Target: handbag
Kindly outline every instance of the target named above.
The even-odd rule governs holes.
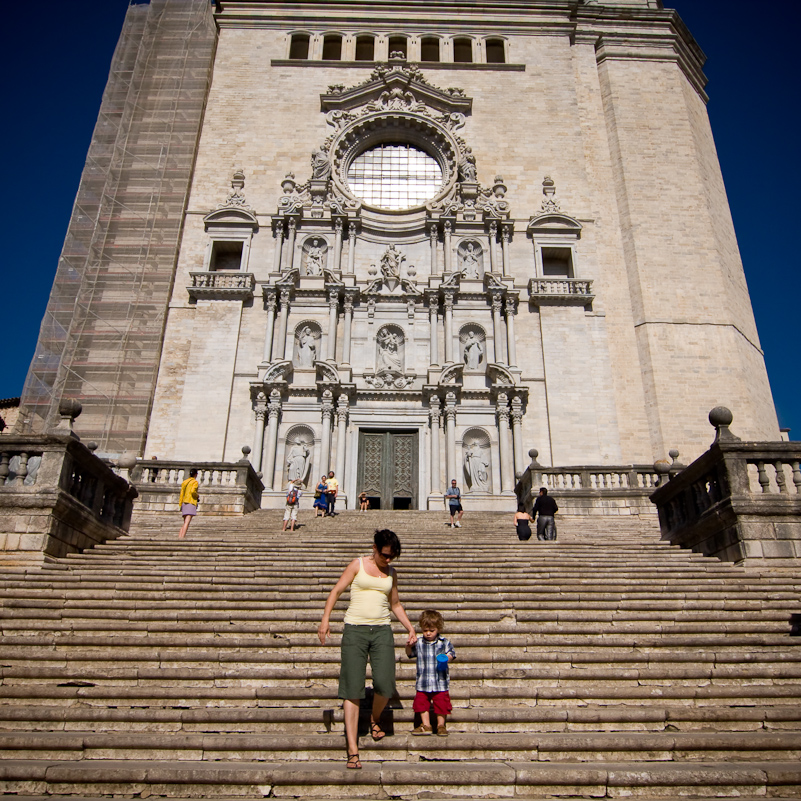
[[[319,490],[314,492],[314,499],[318,499],[321,497],[321,493]]]

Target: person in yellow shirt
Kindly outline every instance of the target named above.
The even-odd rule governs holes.
[[[197,479],[197,469],[193,468],[189,472],[189,477],[183,481],[180,491],[179,502],[181,512],[184,521],[178,538],[185,538],[192,518],[197,514],[197,508],[199,501],[199,483]]]
[[[326,516],[334,516],[337,514],[334,510],[337,496],[339,483],[335,476],[334,471],[330,471],[328,476],[327,483],[326,494],[328,505]]]

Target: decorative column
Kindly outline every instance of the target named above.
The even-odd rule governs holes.
[[[261,470],[263,461],[264,431],[265,427],[265,419],[267,412],[267,397],[264,392],[259,392],[254,405],[255,423],[254,443],[252,452],[255,458],[255,464],[253,458],[251,461],[254,467],[257,472]]]
[[[502,295],[500,290],[490,290],[491,296],[493,327],[494,351],[495,349],[494,359],[496,363],[504,363],[504,359],[502,335],[501,309],[502,307]]]
[[[344,315],[343,350],[343,364],[350,365],[351,359],[351,343],[352,329],[353,311],[356,289],[345,289],[343,301]]]
[[[429,415],[430,419],[431,441],[431,462],[430,466],[431,476],[430,485],[432,494],[442,495],[441,476],[440,449],[440,435],[441,403],[440,398],[433,394],[430,398],[430,408]]]
[[[518,475],[522,475],[526,468],[522,440],[522,419],[523,415],[522,402],[519,396],[515,396],[511,402],[511,416],[513,437],[514,455],[514,463],[515,479],[514,484],[516,485]]]
[[[335,218],[335,240],[333,252],[333,263],[332,267],[335,272],[340,271],[343,236],[343,220],[340,218]]]
[[[455,425],[456,419],[456,395],[452,392],[447,392],[445,400],[446,436],[446,455],[448,474],[446,478],[446,486],[450,488],[450,481],[455,478],[459,481],[457,474],[456,441]]]
[[[343,393],[338,397],[336,409],[337,427],[336,460],[335,474],[341,484],[343,480],[345,466],[347,425],[349,404],[349,399],[347,395]]]
[[[328,336],[326,354],[322,359],[336,361],[336,345],[337,331],[339,288],[328,288],[329,317]]]
[[[443,291],[444,319],[445,341],[445,362],[449,363],[453,362],[453,310],[455,291],[447,289]]]
[[[502,256],[502,268],[503,276],[507,278],[510,274],[509,253],[509,246],[512,230],[512,224],[501,224],[501,230]]]
[[[297,221],[294,217],[290,217],[288,221],[288,227],[289,231],[287,243],[288,250],[286,271],[291,271],[293,267],[295,248]]]
[[[451,221],[447,220],[443,222],[444,254],[444,270],[446,274],[450,274],[452,270],[451,247],[451,239],[452,225]]]
[[[438,273],[437,266],[437,250],[438,228],[436,223],[431,222],[428,229],[430,245],[430,271],[431,275],[435,275]]]
[[[322,427],[321,430],[321,437],[320,472],[330,473],[330,453],[331,431],[331,421],[334,408],[332,392],[327,389],[322,393],[321,412]]]
[[[501,486],[501,493],[511,492],[514,486],[513,475],[513,459],[511,449],[509,422],[510,411],[508,405],[508,399],[505,393],[500,393],[497,398],[497,406],[496,410],[499,434]]]
[[[284,234],[284,223],[282,218],[273,221],[273,234],[275,241],[274,253],[273,272],[276,273],[280,273],[281,269]]]
[[[511,366],[516,366],[516,347],[514,327],[514,320],[517,309],[517,297],[506,295],[505,300],[506,330],[507,336],[507,342],[508,364]]]
[[[439,302],[437,290],[426,290],[426,295],[429,306],[430,347],[430,365],[439,365],[438,342],[438,310]]]
[[[281,287],[279,299],[280,307],[278,332],[272,343],[273,356],[272,359],[274,361],[285,357],[288,314],[289,314],[290,292],[290,287]]]
[[[497,273],[497,268],[496,239],[497,237],[497,223],[493,220],[489,225],[489,250],[491,269],[491,273]]]
[[[276,288],[264,286],[263,289],[263,298],[265,307],[267,311],[267,320],[263,353],[262,362],[267,364],[271,360],[275,323],[275,318]]]
[[[267,435],[267,444],[265,449],[266,459],[263,480],[266,489],[271,491],[274,487],[274,477],[276,454],[278,423],[281,407],[281,398],[280,393],[277,389],[273,389],[270,394],[270,397],[267,409],[268,418]]]
[[[349,224],[348,234],[349,240],[348,265],[348,273],[353,274],[355,270],[355,250],[357,225],[355,221],[351,221]]]

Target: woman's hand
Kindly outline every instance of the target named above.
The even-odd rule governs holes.
[[[322,621],[318,628],[318,637],[322,645],[326,645],[326,640],[330,635],[330,624],[326,621]]]
[[[407,641],[407,646],[412,646],[416,644],[417,640],[417,636],[413,628],[409,630],[409,635]]]

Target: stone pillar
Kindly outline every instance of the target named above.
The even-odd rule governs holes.
[[[343,235],[343,221],[340,217],[335,220],[335,240],[333,252],[333,261],[332,268],[335,272],[340,270],[341,262]]]
[[[347,395],[343,393],[338,397],[336,409],[337,427],[336,460],[335,474],[341,484],[343,480],[345,468],[347,425],[348,417],[349,399]],[[342,489],[340,486],[340,493],[343,494]]]
[[[333,396],[331,390],[325,390],[322,395],[321,410],[322,427],[321,430],[321,451],[320,455],[321,463],[319,473],[327,473],[331,470],[330,463],[331,423],[334,406],[333,403]]]
[[[452,273],[451,235],[452,229],[452,225],[451,221],[446,220],[443,224],[444,252],[444,270],[446,274]]]
[[[326,356],[323,358],[332,361],[336,361],[336,345],[337,333],[339,288],[328,288],[329,317],[328,338]]]
[[[501,227],[502,259],[502,268],[503,276],[507,278],[510,274],[509,253],[509,245],[512,229],[510,224],[502,224]]]
[[[273,220],[273,234],[275,241],[273,271],[275,273],[281,273],[282,254],[284,237],[284,224],[283,219]]]
[[[265,489],[270,490],[274,489],[274,476],[276,456],[278,422],[281,409],[281,399],[280,392],[276,389],[271,390],[267,411],[268,415],[267,438],[267,442],[265,450],[266,459],[263,478]]]
[[[438,232],[437,223],[431,222],[428,229],[430,244],[430,271],[431,275],[436,275],[438,271],[437,256],[437,248]]]
[[[495,291],[491,290],[491,298],[493,325],[494,351],[494,359],[495,363],[504,363],[502,323],[501,320],[502,296],[500,291]]]
[[[437,290],[427,290],[426,293],[429,306],[430,344],[430,365],[439,365],[438,342],[438,308],[439,302]]]
[[[273,361],[283,358],[285,358],[287,331],[287,324],[289,311],[290,295],[290,287],[280,287],[280,307],[278,332],[273,342]]]
[[[445,399],[446,437],[446,455],[448,475],[446,477],[446,485],[450,488],[450,481],[455,477],[460,484],[457,474],[456,441],[456,395],[452,392],[448,392]]]
[[[516,366],[516,347],[514,327],[514,319],[517,309],[517,298],[507,295],[505,299],[506,326],[508,362],[509,366]]]
[[[453,310],[455,291],[447,289],[443,292],[444,318],[445,346],[445,363],[453,363]]]
[[[288,252],[286,261],[287,263],[286,267],[287,271],[291,271],[293,269],[295,249],[297,222],[295,218],[290,217],[288,221],[289,234],[288,232],[287,246]]]
[[[274,334],[275,324],[275,317],[276,291],[275,287],[265,287],[263,291],[264,302],[267,312],[267,321],[263,353],[263,363],[267,363],[271,361]]]
[[[441,480],[440,441],[441,402],[438,396],[432,395],[430,399],[430,409],[429,414],[430,420],[431,442],[431,457],[430,470],[431,474],[430,487],[431,494],[442,494]]]
[[[355,255],[356,233],[357,227],[356,222],[352,221],[349,224],[348,234],[349,240],[348,265],[348,273],[352,275],[355,271]]]
[[[518,475],[522,475],[526,468],[522,439],[522,419],[523,415],[522,402],[519,396],[515,396],[511,402],[511,416],[513,437],[514,455],[514,463],[515,479],[514,484],[516,485]]]
[[[255,426],[253,452],[255,458],[251,460],[254,468],[257,472],[261,470],[263,462],[265,419],[267,412],[267,397],[263,392],[259,392],[254,406],[255,420]]]
[[[352,331],[353,309],[356,291],[352,290],[346,289],[344,293],[343,303],[344,311],[343,351],[343,364],[350,365],[351,359],[351,341]]]
[[[513,474],[513,458],[510,439],[509,420],[510,412],[506,394],[500,393],[497,399],[497,406],[496,411],[498,424],[500,456],[501,492],[506,493],[512,491],[514,485]]]
[[[497,273],[496,239],[497,235],[497,223],[493,221],[489,225],[489,250],[491,270],[492,273]]]

